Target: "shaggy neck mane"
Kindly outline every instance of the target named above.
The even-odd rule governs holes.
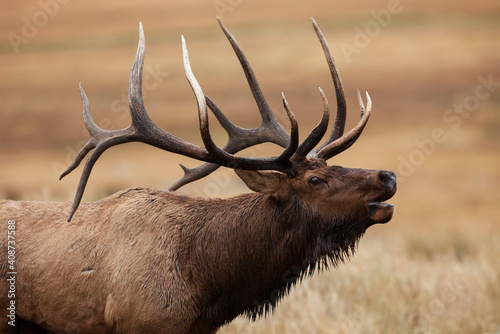
[[[203,315],[204,320],[218,326],[244,312],[252,320],[267,315],[298,281],[318,270],[323,270],[342,262],[354,253],[358,241],[367,227],[347,216],[326,221],[310,209],[303,207],[298,199],[293,199],[280,203],[268,195],[253,193],[225,200],[208,200],[212,205],[219,206],[224,202],[224,208],[234,208],[230,215],[224,212],[210,216],[194,241],[197,245],[193,248],[202,251],[205,256],[199,256],[205,263],[198,262],[196,254],[191,257],[197,272],[201,272],[199,279],[210,284],[215,293],[207,303],[211,304]],[[213,261],[206,263],[207,254]],[[325,226],[329,226],[325,233]]]

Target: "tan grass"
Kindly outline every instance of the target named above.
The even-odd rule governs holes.
[[[308,280],[292,292],[271,318],[251,324],[245,319],[239,319],[226,327],[220,333],[482,333],[498,331],[500,325],[498,319],[500,307],[496,301],[500,298],[499,267],[495,262],[499,254],[496,246],[496,255],[493,255],[489,245],[485,245],[471,255],[457,257],[452,251],[436,254],[430,259],[425,251],[422,255],[415,249],[408,250],[405,244],[398,241],[399,247],[374,239],[363,242],[359,252],[354,260],[334,271]]]

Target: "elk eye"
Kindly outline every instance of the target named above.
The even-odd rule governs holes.
[[[314,176],[309,179],[309,185],[312,186],[316,186],[321,184],[325,182],[324,180],[318,177]]]

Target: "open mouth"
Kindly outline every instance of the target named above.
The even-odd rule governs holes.
[[[391,220],[394,212],[394,206],[388,203],[383,203],[383,201],[389,199],[393,196],[397,189],[393,189],[392,191],[373,202],[369,202],[367,205],[368,215],[373,222],[380,223],[385,223]]]

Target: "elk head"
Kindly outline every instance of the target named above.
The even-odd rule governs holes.
[[[75,160],[61,176],[62,178],[76,168],[86,155],[93,150],[86,162],[68,220],[70,220],[78,207],[94,163],[106,149],[119,144],[136,141],[206,162],[197,168],[188,168],[181,165],[185,173],[182,179],[170,187],[173,191],[186,184],[209,174],[221,166],[234,169],[239,177],[254,191],[267,194],[280,203],[287,203],[292,206],[300,202],[301,210],[320,221],[332,221],[333,216],[340,226],[344,220],[360,222],[358,234],[374,223],[385,223],[391,219],[394,206],[382,202],[393,196],[396,190],[396,176],[393,172],[345,168],[327,165],[326,161],[350,147],[360,135],[370,116],[372,106],[370,96],[366,92],[367,104],[366,108],[359,92],[358,97],[361,113],[360,121],[353,129],[344,134],[346,111],[346,104],[341,80],[329,47],[321,31],[313,19],[313,25],[324,52],[336,91],[337,113],[333,129],[325,143],[315,149],[327,131],[330,109],[323,91],[319,89],[324,106],[322,119],[303,142],[299,143],[297,122],[284,96],[283,104],[291,124],[290,134],[279,124],[267,103],[245,55],[232,35],[219,20],[220,25],[239,59],[262,118],[261,126],[254,129],[243,129],[233,124],[209,97],[205,95],[195,78],[191,69],[185,41],[182,36],[182,45],[185,73],[197,101],[200,129],[204,147],[190,143],[167,132],[158,126],[149,117],[142,101],[142,73],[145,49],[144,33],[141,24],[139,44],[129,81],[129,106],[133,123],[127,129],[107,131],[101,129],[93,122],[87,97],[80,85],[83,104],[84,121],[90,134],[90,139],[77,156]],[[284,147],[284,151],[277,157],[252,158],[233,155],[242,149],[264,142],[271,142]],[[212,141],[208,122],[207,107],[211,110],[229,135],[228,143],[221,149]],[[330,229],[338,228],[334,223]]]

